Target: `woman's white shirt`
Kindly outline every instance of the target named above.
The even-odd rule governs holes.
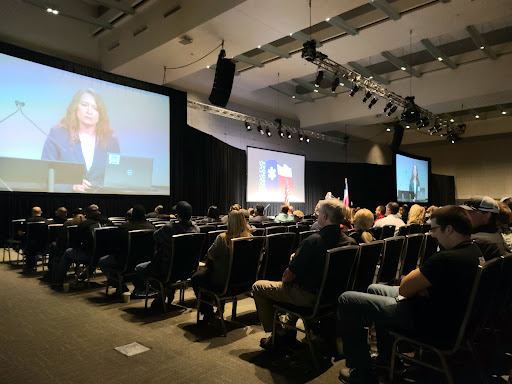
[[[80,139],[82,152],[85,160],[87,171],[89,171],[93,163],[95,149],[95,145],[96,137],[85,133],[80,133],[79,136]]]

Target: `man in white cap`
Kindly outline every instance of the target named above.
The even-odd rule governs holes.
[[[461,207],[468,210],[471,218],[473,230],[471,237],[474,242],[479,246],[486,261],[503,255],[510,252],[507,247],[498,229],[496,218],[499,212],[499,208],[497,202],[489,196],[475,197],[465,202]]]

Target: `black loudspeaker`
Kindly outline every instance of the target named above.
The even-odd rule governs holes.
[[[235,64],[229,59],[225,59],[225,51],[221,50],[216,66],[215,77],[211,93],[208,100],[214,105],[221,107],[225,107],[228,103],[232,88],[235,70]]]
[[[391,150],[395,152],[399,150],[403,136],[404,131],[404,127],[399,123],[398,123],[394,125],[394,130],[393,139],[391,145]]]

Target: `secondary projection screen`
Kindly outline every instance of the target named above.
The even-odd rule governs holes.
[[[168,195],[170,190],[170,154],[170,100],[168,96],[104,81],[43,65],[0,53],[0,190],[44,192],[73,192],[123,194],[155,194]]]
[[[297,155],[251,147],[247,147],[247,202],[278,202],[283,203],[286,199],[286,194],[290,203],[305,203],[304,182],[305,157],[301,155]]]
[[[426,158],[422,158],[401,153],[396,153],[395,156],[396,181],[397,197],[397,202],[420,202],[427,203],[429,200],[429,184],[430,160]]]

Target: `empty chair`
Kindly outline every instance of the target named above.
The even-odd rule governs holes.
[[[399,276],[404,276],[414,270],[417,266],[423,250],[423,243],[425,235],[421,233],[417,233],[406,236],[406,240],[403,259],[401,265],[401,270]]]
[[[378,240],[370,243],[363,243],[359,245],[360,247],[358,261],[351,288],[351,290],[362,292],[367,292],[367,289],[374,279],[378,262],[382,254],[384,244],[384,240]]]
[[[422,233],[422,224],[414,223],[413,223],[409,225],[409,233],[407,234],[413,234]]]
[[[19,234],[25,230],[25,226],[26,220],[24,219],[16,219],[11,221],[9,228],[9,238],[6,242],[6,246],[3,250],[3,261],[5,261],[5,253],[7,249],[9,260],[11,262],[11,248],[17,252],[17,261],[19,258],[19,251],[22,246],[22,236]]]
[[[281,281],[284,272],[288,266],[296,234],[287,232],[283,233],[273,234],[266,236],[264,257],[260,275],[262,280]]]
[[[405,237],[400,236],[385,239],[383,253],[377,277],[377,282],[379,283],[392,284],[396,282],[399,270],[398,269],[405,241]]]
[[[395,230],[396,230],[394,225],[386,225],[382,227],[382,231],[380,239],[386,239],[394,236]]]
[[[199,225],[200,233],[207,233],[211,231],[215,231],[216,230],[216,226],[212,225]]]
[[[246,237],[244,238],[236,238],[231,240],[230,259],[227,277],[225,286],[219,291],[208,290],[203,288],[198,288],[197,299],[197,321],[199,321],[199,307],[201,302],[217,307],[225,336],[227,336],[227,331],[224,316],[224,307],[226,302],[233,301],[232,314],[232,319],[236,318],[237,298],[242,295],[252,292],[252,286],[256,280],[261,260],[261,256],[266,237]]]
[[[268,235],[272,234],[281,233],[287,232],[287,227],[285,226],[272,226],[270,227],[265,227],[265,234]]]
[[[44,271],[44,256],[45,258],[48,242],[48,225],[44,222],[26,222],[26,243],[24,251],[26,264],[26,268],[36,268],[37,256],[41,256],[43,269]]]

